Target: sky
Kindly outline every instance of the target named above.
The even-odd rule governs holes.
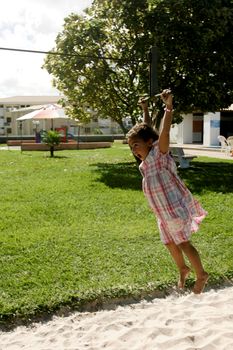
[[[91,5],[92,0],[7,0],[3,2],[0,13],[0,48],[10,48],[27,50],[48,51],[55,47],[55,40],[57,35],[63,28],[64,18],[73,12],[81,14],[83,10]],[[51,95],[56,96],[60,94],[56,89],[52,87],[52,78],[45,69],[41,68],[44,62],[45,54],[28,53],[11,51],[0,50],[0,98],[17,96],[46,95]]]

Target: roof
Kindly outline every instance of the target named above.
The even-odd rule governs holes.
[[[28,107],[19,108],[11,111],[12,114],[17,113],[22,111],[22,112],[26,111],[25,112],[34,110],[38,110],[46,107],[49,105],[55,105],[61,107],[63,106],[60,106],[56,103],[50,103],[48,104],[36,105],[32,105]]]
[[[61,97],[62,96],[12,96],[14,97],[0,98],[0,104],[5,105],[35,105],[42,104],[57,103]]]

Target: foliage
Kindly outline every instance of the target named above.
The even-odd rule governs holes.
[[[160,55],[159,76],[163,87],[169,86],[174,93],[176,102],[176,109],[181,112],[206,111],[218,111],[223,108],[228,108],[233,101],[233,72],[232,49],[233,15],[233,2],[228,0],[182,0],[176,1],[166,0],[160,1],[154,0],[150,0],[150,10],[146,16],[146,29],[150,34],[154,42],[159,47]]]
[[[54,148],[55,146],[60,144],[61,138],[61,137],[60,133],[54,130],[51,130],[43,132],[42,137],[42,142],[47,144],[50,148],[50,154],[52,158],[54,155]]]
[[[104,2],[98,6],[94,6],[87,13],[86,17],[73,14],[66,18],[63,32],[57,35],[55,52],[62,52],[65,54],[60,56],[49,54],[46,60],[45,67],[55,78],[54,83],[57,88],[64,93],[66,100],[64,103],[67,107],[69,115],[72,115],[77,118],[87,120],[88,116],[84,107],[89,105],[96,109],[101,117],[107,117],[111,116],[121,126],[122,130],[127,132],[121,119],[130,115],[135,123],[137,117],[140,113],[137,107],[138,95],[145,91],[141,85],[140,76],[147,74],[147,66],[143,62],[145,58],[144,48],[139,45],[143,31],[140,24],[145,6],[140,10],[135,8],[135,20],[137,20],[137,26],[129,28],[124,22],[124,18],[120,18],[115,15],[113,6],[108,9]],[[114,3],[118,8],[117,2]],[[114,57],[113,60],[108,57]]]
[[[93,106],[102,117],[111,117],[118,122],[124,132],[126,131],[121,119],[130,115],[134,125],[140,114],[137,104],[138,96],[147,93],[149,84],[148,61],[148,53],[152,45],[158,45],[160,55],[158,71],[160,90],[170,87],[175,95],[176,108],[174,121],[180,120],[180,114],[195,111],[215,111],[229,106],[233,99],[233,68],[232,55],[233,5],[232,1],[222,0],[182,0],[178,1],[164,0],[121,0],[95,0],[92,6],[83,16],[72,14],[65,19],[64,28],[58,35],[53,53],[64,53],[60,55],[48,54],[44,66],[54,77],[54,84],[65,96],[64,104],[67,105],[68,113],[85,121],[89,117],[83,106],[88,105]],[[155,107],[162,113],[161,102]]]
[[[132,155],[127,145],[115,143],[113,147],[109,149],[70,151],[60,151],[60,156],[53,158],[45,157],[43,152],[34,152],[4,151],[0,152],[1,171],[1,205],[2,215],[0,223],[1,232],[0,241],[0,323],[13,321],[19,318],[30,319],[44,312],[50,314],[65,305],[78,309],[92,301],[100,302],[119,297],[137,297],[161,290],[165,293],[170,287],[176,285],[177,271],[171,258],[160,241],[154,216],[149,209],[141,189],[141,177]],[[205,268],[210,274],[210,285],[233,277],[232,243],[233,171],[233,162],[229,161],[198,157],[189,169],[181,169],[180,175],[209,213],[201,226],[200,232],[192,237],[201,254]],[[188,282],[190,288],[195,279],[192,274]]]

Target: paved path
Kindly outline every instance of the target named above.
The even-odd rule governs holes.
[[[200,156],[205,156],[209,157],[216,158],[231,160],[233,161],[233,157],[224,152],[221,151],[220,147],[204,147],[203,145],[187,144],[178,144],[177,146],[183,147],[185,154],[195,155]],[[2,146],[1,145],[0,150],[20,150],[20,146]]]
[[[20,146],[2,146],[1,145],[0,150],[21,150]]]
[[[209,157],[216,158],[231,160],[233,161],[233,157],[228,154],[224,151],[225,152],[222,152],[220,147],[204,147],[203,145],[185,144],[181,144],[177,146],[179,146],[183,147],[185,154],[188,154],[200,156],[205,156]]]

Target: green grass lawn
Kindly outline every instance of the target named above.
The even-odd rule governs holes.
[[[49,158],[49,152],[0,151],[1,190],[0,251],[1,268],[0,273],[0,323],[13,321],[17,318],[29,318],[42,312],[50,313],[65,305],[78,308],[90,301],[110,299],[117,297],[132,296],[137,297],[142,293],[165,289],[176,284],[177,271],[166,249],[160,241],[154,215],[150,210],[141,190],[141,176],[127,145],[115,143],[111,149],[104,149],[55,152],[55,158]],[[224,278],[233,278],[233,222],[232,218],[233,198],[233,162],[199,156],[189,169],[181,169],[179,174],[209,214],[202,224],[199,232],[193,236],[193,241],[200,253],[205,267],[210,274],[210,284],[220,283]],[[193,274],[189,281],[190,287],[194,280]]]

